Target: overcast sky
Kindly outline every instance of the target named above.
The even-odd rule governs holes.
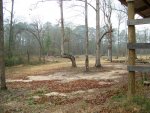
[[[37,4],[38,1],[41,1],[39,0],[15,0],[14,8],[15,16],[16,17],[14,17],[17,22],[31,22],[37,18],[41,20],[43,23],[48,22],[50,22],[54,24],[57,24],[59,19],[60,19],[60,9],[58,3],[55,1],[44,2],[42,3]],[[74,3],[77,5],[85,5],[81,2],[78,2],[74,0],[71,2],[64,2],[64,18],[66,23],[68,23],[70,22],[77,25],[81,24],[84,25],[84,16],[83,11],[84,13],[84,9],[85,8],[76,6],[77,7],[72,7],[73,2]],[[89,20],[89,26],[91,27],[95,27],[95,12],[90,6],[89,9],[89,14],[88,12]],[[11,0],[6,0],[4,3],[4,8],[5,8],[4,12],[5,18],[9,18],[10,17],[10,13],[7,11],[10,11],[11,5]],[[117,28],[117,22],[116,13],[113,13],[112,19],[113,27]],[[117,1],[119,0],[112,0],[114,1],[114,5],[115,7],[119,7],[121,6],[120,2]],[[94,5],[95,5],[95,0],[87,0],[92,2],[90,3]],[[103,24],[103,17],[101,14],[101,24]],[[122,27],[124,30],[125,26],[125,23],[122,23]]]
[[[60,18],[60,9],[58,3],[56,1],[52,1],[41,3],[40,2],[37,6],[36,4],[38,0],[15,0],[14,9],[15,15],[15,19],[18,21],[22,21],[31,22],[36,18],[40,18],[43,22],[47,22],[48,21],[52,23],[56,24],[57,22]],[[64,16],[65,22],[71,22],[75,24],[84,24],[84,15],[83,13],[84,9],[85,8],[76,6],[77,7],[71,7],[71,5],[72,3],[76,3],[76,5],[85,5],[81,2],[77,2],[74,0],[74,2],[68,2],[64,2]],[[95,14],[94,10],[90,7],[89,8],[89,25],[90,27],[94,27],[95,25]],[[11,11],[10,10],[11,6],[11,0],[7,0],[7,4],[5,1],[4,5],[5,9],[8,9],[4,11],[5,18],[9,18],[10,14],[7,10]],[[94,2],[90,2],[94,4],[95,6],[95,0],[92,1]],[[91,1],[93,0],[88,0]],[[117,21],[116,19],[115,21]]]

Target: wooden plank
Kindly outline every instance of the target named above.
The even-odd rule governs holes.
[[[150,72],[150,66],[127,66],[128,71],[130,72],[134,71],[139,72]]]
[[[127,46],[128,49],[150,49],[150,43],[133,43],[135,44],[128,43]]]
[[[135,25],[146,24],[150,24],[150,18],[147,18],[143,19],[131,19],[127,21],[127,25]]]
[[[147,7],[149,6],[142,6],[142,7],[135,9],[136,13],[143,11],[149,8]]]

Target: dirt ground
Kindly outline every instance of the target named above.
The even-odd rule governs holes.
[[[126,65],[122,63],[116,63],[102,62],[103,67],[98,69],[90,66],[90,72],[84,72],[84,61],[80,60],[77,61],[78,67],[74,69],[70,67],[70,62],[65,60],[64,61],[55,63],[50,63],[34,66],[24,66],[22,65],[9,68],[6,69],[7,81],[8,91],[0,91],[0,113],[110,113],[108,106],[110,98],[114,95],[117,94],[120,88],[124,88],[127,82],[127,76]],[[91,65],[93,65],[95,61],[91,60]]]

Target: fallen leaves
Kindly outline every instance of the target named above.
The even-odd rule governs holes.
[[[68,93],[73,91],[84,90],[97,88],[108,87],[112,85],[112,84],[109,83],[111,82],[106,82],[103,84],[98,83],[101,81],[93,80],[79,80],[73,81],[66,83],[62,83],[56,80],[52,80],[54,81],[35,81],[26,83],[24,82],[18,82],[8,83],[8,87],[12,88],[13,89],[26,89],[35,90],[40,88],[44,88],[47,89],[47,90],[52,92],[52,91],[64,93]]]
[[[88,98],[90,99],[86,99],[86,102],[91,104],[94,105],[100,105],[104,103],[105,103],[105,101],[115,94],[114,91],[108,91],[104,93],[101,93],[97,95],[94,97],[91,98],[93,99]]]

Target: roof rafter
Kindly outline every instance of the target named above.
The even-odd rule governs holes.
[[[148,0],[135,0],[135,12],[144,18],[149,18],[150,16],[150,1]],[[122,4],[126,6],[127,6],[127,4],[126,0],[119,0],[121,3]]]

